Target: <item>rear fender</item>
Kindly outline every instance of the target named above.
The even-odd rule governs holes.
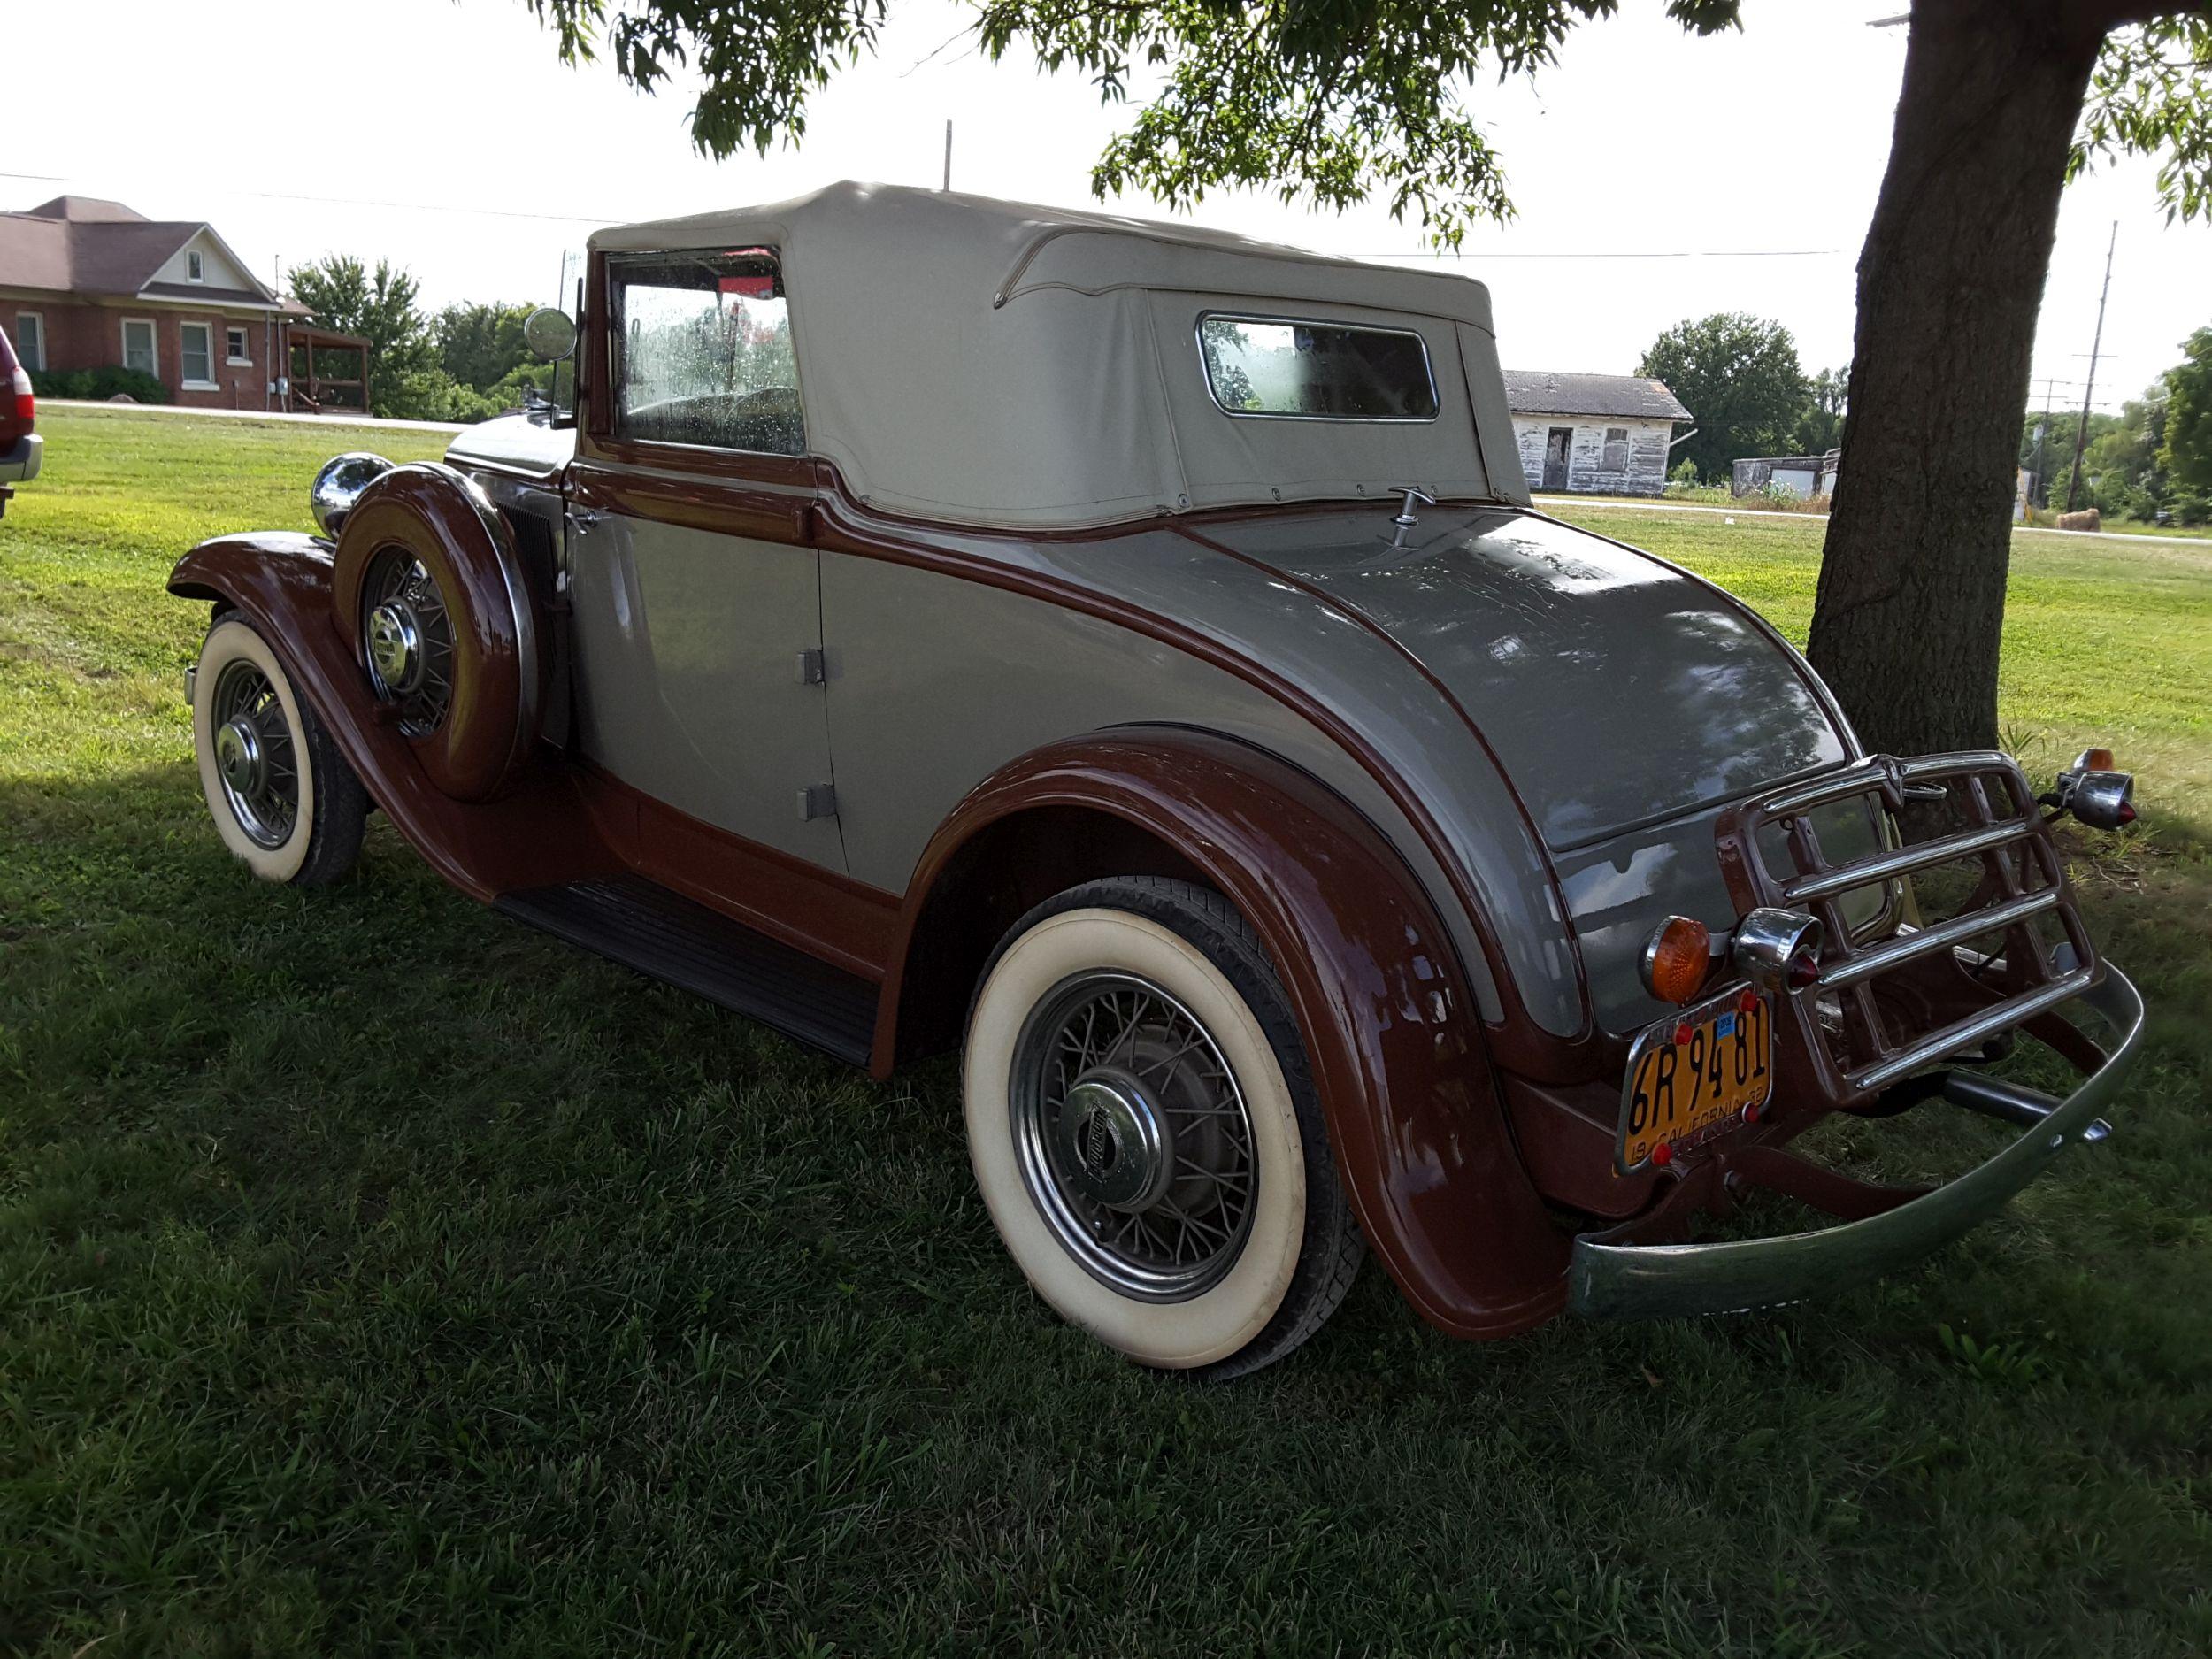
[[[470,804],[448,797],[430,780],[409,741],[388,723],[334,604],[334,549],[331,542],[297,533],[264,532],[219,537],[197,545],[177,563],[166,585],[173,594],[234,609],[269,641],[368,793],[401,833],[445,880],[485,902],[503,892],[612,873],[621,866],[597,835],[565,768],[535,767],[515,793],[491,803]]]
[[[1418,1313],[1442,1331],[1462,1337],[1503,1337],[1542,1322],[1563,1306],[1570,1243],[1537,1196],[1509,1135],[1479,1016],[1441,921],[1400,858],[1354,809],[1305,772],[1263,751],[1217,735],[1169,728],[1125,728],[1052,746],[1015,761],[969,795],[934,836],[910,885],[879,1010],[876,1056],[879,1072],[895,1051],[902,981],[932,889],[965,841],[1011,813],[1070,807],[1122,818],[1155,837],[1235,903],[1265,942],[1301,1026],[1342,1179],[1372,1248]]]

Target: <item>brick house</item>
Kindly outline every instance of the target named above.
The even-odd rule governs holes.
[[[0,319],[26,367],[58,373],[121,365],[147,371],[164,383],[180,405],[242,409],[282,408],[294,326],[304,326],[304,309],[273,292],[204,222],[150,221],[119,203],[65,195],[27,211],[0,213]]]

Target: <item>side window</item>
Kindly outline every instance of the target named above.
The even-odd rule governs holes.
[[[611,256],[609,262],[612,334],[613,431],[616,437],[779,455],[803,455],[806,448],[788,313],[778,255],[771,249],[748,249],[733,251],[690,251]]]
[[[1602,458],[1602,469],[1609,472],[1626,472],[1629,461],[1629,435],[1627,428],[1608,427],[1605,433]]]

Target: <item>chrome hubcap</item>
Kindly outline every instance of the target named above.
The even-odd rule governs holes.
[[[380,691],[394,698],[406,697],[418,688],[422,669],[421,633],[415,613],[404,601],[392,598],[374,607],[368,618],[365,631],[368,658]]]
[[[1131,974],[1100,972],[1076,975],[1056,986],[1033,1008],[1017,1041],[1010,1080],[1011,1125],[1025,1187],[1059,1244],[1094,1278],[1133,1299],[1166,1302],[1194,1298],[1220,1281],[1237,1260],[1249,1232],[1259,1172],[1245,1102],[1224,1056],[1199,1020],[1165,989]]]
[[[251,795],[260,790],[265,781],[265,764],[258,731],[243,717],[233,717],[219,728],[213,738],[217,764],[228,787],[242,794]]]
[[[1134,1078],[1117,1070],[1087,1072],[1071,1089],[1052,1125],[1059,1162],[1074,1190],[1097,1205],[1125,1213],[1139,1213],[1152,1207],[1162,1196],[1173,1164],[1173,1133]]]

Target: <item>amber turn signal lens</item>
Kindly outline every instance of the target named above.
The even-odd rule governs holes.
[[[1662,923],[1647,941],[1640,962],[1643,982],[1651,995],[1661,1001],[1679,1005],[1692,1001],[1702,987],[1709,972],[1711,951],[1709,933],[1703,924],[1688,918],[1673,915]]]
[[[2116,769],[2113,751],[2104,748],[2093,748],[2084,751],[2080,757],[2080,766],[2082,770],[2110,772]]]

